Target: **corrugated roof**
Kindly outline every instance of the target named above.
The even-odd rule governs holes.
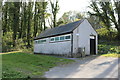
[[[38,39],[42,38],[51,37],[57,35],[59,35],[71,32],[82,23],[84,19],[70,23],[68,23],[68,24],[57,27],[50,29],[45,30],[44,32],[40,33],[40,35],[39,35],[33,39]]]

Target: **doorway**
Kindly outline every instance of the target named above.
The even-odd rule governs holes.
[[[91,55],[95,55],[96,53],[96,37],[94,36],[90,36],[90,53]]]

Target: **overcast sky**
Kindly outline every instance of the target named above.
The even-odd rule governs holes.
[[[60,12],[59,10],[58,17],[61,17],[62,16],[64,12],[71,11],[85,12],[89,9],[86,7],[90,5],[90,0],[59,0]]]

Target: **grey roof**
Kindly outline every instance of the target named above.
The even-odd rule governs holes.
[[[84,19],[70,23],[57,27],[50,29],[45,30],[44,32],[40,33],[41,34],[36,37],[33,39],[38,39],[42,38],[51,37],[57,35],[59,35],[72,32],[72,31],[82,23]]]

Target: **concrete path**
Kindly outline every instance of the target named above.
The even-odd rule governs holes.
[[[118,59],[116,58],[108,57],[94,56],[90,56],[82,59],[75,59],[76,62],[69,64],[56,67],[55,67],[51,69],[47,72],[46,72],[44,76],[47,78],[118,78]]]

